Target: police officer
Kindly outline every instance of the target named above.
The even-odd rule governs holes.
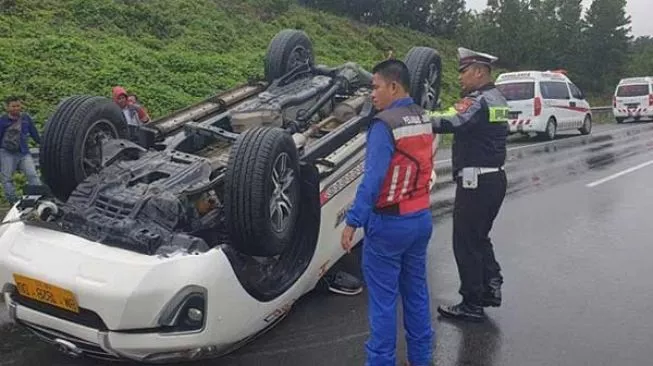
[[[498,307],[501,303],[501,286],[503,282],[500,266],[495,257],[489,233],[506,194],[507,182],[504,166],[506,156],[507,120],[508,108],[506,100],[494,84],[491,77],[491,65],[498,59],[493,56],[459,47],[459,76],[463,97],[450,110],[443,113],[430,112],[433,133],[453,133],[452,160],[453,177],[457,185],[453,213],[453,248],[461,283],[459,292],[462,296],[462,301],[455,305],[437,307],[442,316],[482,322],[486,317],[483,307],[490,306]]]
[[[368,366],[396,366],[396,337],[397,329],[396,308],[398,295],[402,296],[408,351],[408,359],[411,366],[429,365],[432,361],[433,333],[431,321],[428,289],[426,277],[426,251],[433,229],[429,198],[429,182],[432,170],[432,147],[433,137],[431,124],[423,109],[415,103],[408,93],[410,82],[409,72],[404,62],[390,59],[377,64],[372,71],[372,99],[377,109],[382,111],[372,119],[368,134],[364,175],[351,209],[347,212],[346,223],[341,240],[343,249],[350,251],[354,233],[357,228],[364,228],[363,261],[363,275],[368,288],[370,337],[366,344]]]

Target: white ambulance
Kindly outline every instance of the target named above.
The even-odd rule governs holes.
[[[504,73],[499,76],[495,83],[497,87],[505,96],[510,108],[509,123],[511,133],[521,133],[528,134],[533,132],[548,140],[554,139],[559,131],[579,131],[583,134],[590,134],[592,126],[592,117],[590,106],[583,93],[566,75],[565,70],[554,70],[552,71],[525,71]]]
[[[634,77],[632,78],[625,78],[620,81],[617,86],[613,98],[613,112],[617,123],[622,123],[626,121],[653,120],[653,77]]]

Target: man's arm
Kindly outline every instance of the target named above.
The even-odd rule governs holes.
[[[368,137],[363,180],[359,186],[356,195],[353,206],[348,212],[346,218],[347,225],[356,228],[364,226],[367,222],[368,218],[374,207],[391,161],[394,150],[393,138],[389,129],[383,122],[377,120],[372,123]]]
[[[26,117],[28,121],[29,128],[29,132],[31,136],[37,144],[41,144],[40,136],[36,127],[31,117],[27,116]]]
[[[453,133],[467,130],[471,128],[482,119],[484,113],[487,113],[487,106],[481,98],[471,98],[467,97],[457,103],[455,107],[450,108],[444,112],[426,112],[430,117],[433,133]]]

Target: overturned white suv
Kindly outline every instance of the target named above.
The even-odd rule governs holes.
[[[139,143],[128,140],[126,120],[117,105],[105,97],[75,96],[62,101],[46,124],[39,161],[47,188],[29,187],[31,192],[12,208],[0,226],[0,286],[11,318],[70,355],[149,362],[171,362],[216,357],[234,350],[276,324],[301,296],[312,290],[328,269],[344,255],[339,242],[345,212],[353,199],[363,172],[366,128],[374,112],[370,99],[370,74],[355,64],[327,67],[315,64],[310,38],[302,31],[283,30],[270,42],[265,61],[265,80],[236,87],[141,127]],[[435,49],[414,47],[404,59],[412,75],[411,96],[427,110],[435,107],[440,88],[441,61]]]

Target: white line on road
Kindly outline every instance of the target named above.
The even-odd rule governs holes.
[[[593,182],[587,184],[586,187],[591,188],[619,177],[632,172],[638,170],[647,166],[653,164],[653,160],[651,160],[646,162],[619,172]]]

